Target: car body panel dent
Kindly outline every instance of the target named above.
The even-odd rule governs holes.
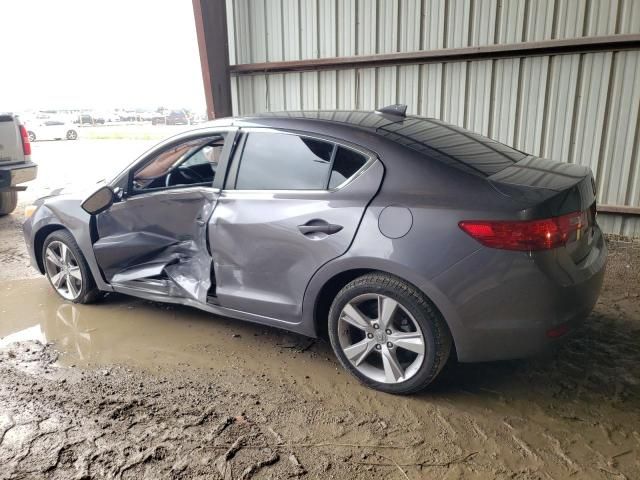
[[[135,196],[113,205],[110,209],[97,215],[96,222],[99,239],[94,244],[95,255],[108,281],[119,286],[126,284],[134,288],[146,279],[167,280],[166,282],[155,282],[155,286],[169,296],[189,297],[205,304],[210,283],[211,256],[207,247],[206,225],[217,200],[218,191],[208,186],[156,192],[152,194]]]
[[[212,217],[209,233],[213,249],[215,274],[217,282],[216,293],[219,302],[227,307],[299,323],[302,306],[300,300],[311,277],[322,265],[346,252],[354,239],[367,204],[379,189],[384,173],[383,165],[376,159],[364,172],[337,191],[251,191],[231,190],[222,192]],[[324,226],[335,226],[335,231],[322,232]]]

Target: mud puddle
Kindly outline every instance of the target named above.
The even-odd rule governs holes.
[[[301,379],[311,370],[327,384],[333,384],[337,362],[324,358],[333,355],[326,344],[316,344],[312,339],[273,329],[220,317],[188,307],[160,304],[114,294],[93,305],[77,305],[63,301],[54,293],[44,278],[11,282],[0,289],[0,346],[22,340],[36,340],[43,343],[52,342],[60,353],[59,363],[64,366],[93,366],[122,364],[149,369],[163,369],[184,366],[221,370],[239,366],[257,373],[269,373],[273,375],[285,375]],[[297,357],[297,353],[313,348],[313,355]],[[286,354],[287,359],[296,360],[284,365],[280,357]]]
[[[60,301],[43,278],[10,282],[0,288],[0,464],[7,465],[0,478],[22,477],[26,474],[56,478],[72,476],[138,478],[148,477],[201,478],[399,478],[640,478],[640,310],[636,286],[615,267],[596,310],[566,347],[550,357],[537,360],[474,365],[450,365],[430,391],[411,397],[396,397],[367,390],[340,369],[327,344],[277,330],[223,318],[189,308],[162,305],[114,295],[95,305],[79,306]]]

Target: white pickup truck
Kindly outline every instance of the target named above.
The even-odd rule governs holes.
[[[17,207],[17,193],[26,189],[22,184],[36,178],[37,172],[37,165],[31,161],[31,146],[26,129],[17,116],[7,113],[0,113],[0,215],[5,215],[10,213]]]

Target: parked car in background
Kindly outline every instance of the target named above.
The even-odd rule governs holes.
[[[159,113],[155,114],[152,118],[152,124],[155,125],[159,124],[174,125],[188,125],[190,122],[189,116],[187,114],[184,110],[170,110],[169,112],[163,113]]]
[[[36,178],[37,172],[37,165],[31,161],[31,147],[27,131],[18,116],[8,113],[0,113],[0,215],[5,215],[14,211],[17,205],[19,191],[27,189],[22,184]]]
[[[546,350],[577,327],[596,304],[603,280],[608,249],[596,220],[595,184],[590,168],[540,158],[439,120],[404,115],[406,106],[390,106],[375,112],[314,111],[275,113],[247,118],[221,119],[169,139],[149,151],[89,197],[66,195],[46,197],[23,226],[33,265],[48,278],[56,293],[71,302],[86,303],[111,290],[151,300],[189,305],[216,314],[278,327],[311,336],[327,336],[341,364],[364,384],[397,395],[418,391],[433,381],[453,353],[463,363],[528,357]]]
[[[156,114],[155,112],[143,111],[142,112],[138,112],[138,116],[139,120],[144,121],[152,121],[152,120]]]
[[[30,142],[33,142],[39,140],[60,140],[64,139],[69,140],[77,140],[79,134],[73,125],[61,120],[52,120],[54,119],[44,120],[33,119],[31,120],[26,120],[25,124]]]
[[[104,119],[105,123],[110,123],[119,122],[120,120],[120,115],[115,112],[103,112],[105,113],[99,113],[94,115],[97,116],[95,117]]]
[[[120,121],[125,122],[129,122],[138,121],[141,119],[140,118],[139,114],[135,111],[124,111],[124,110],[118,112],[120,120]]]
[[[105,119],[101,117],[93,114],[85,113],[83,114],[79,114],[75,119],[73,123],[81,125],[90,125],[103,124],[105,123]]]
[[[203,113],[199,114],[192,114],[190,119],[190,123],[193,124],[198,124],[203,123],[208,121],[208,118],[206,113]]]

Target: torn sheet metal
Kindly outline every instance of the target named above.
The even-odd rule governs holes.
[[[115,286],[119,284],[137,288],[150,288],[155,292],[174,297],[187,297],[205,303],[211,283],[211,256],[207,247],[207,224],[217,200],[217,194],[206,188],[179,191],[139,198],[132,197],[123,208],[114,208],[99,215],[97,221],[99,240],[93,244],[96,258],[107,280]]]

